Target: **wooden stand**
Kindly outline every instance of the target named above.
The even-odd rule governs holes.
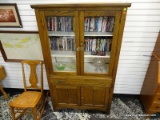
[[[154,112],[155,113],[160,112],[160,48],[159,50],[160,44],[160,32],[154,49],[154,50],[152,54],[151,60],[147,71],[145,79],[143,83],[143,85],[141,91],[140,99],[143,106],[145,110],[145,113],[148,114],[147,117],[152,116]]]

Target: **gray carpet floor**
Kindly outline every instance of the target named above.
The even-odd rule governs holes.
[[[159,113],[155,114],[149,118],[146,119],[144,116],[145,116],[142,105],[141,105],[139,100],[138,97],[115,97],[114,95],[112,102],[110,112],[110,114],[107,114],[103,112],[97,111],[79,110],[68,109],[64,109],[54,112],[54,108],[52,106],[50,97],[48,97],[44,113],[42,119],[43,120],[160,120],[160,115]],[[15,98],[18,94],[11,95],[9,93],[10,99],[9,101],[6,100],[2,94],[0,94],[0,120],[11,120],[11,116],[8,104],[10,101]],[[30,115],[25,115],[20,119],[23,120],[32,120],[32,116]]]

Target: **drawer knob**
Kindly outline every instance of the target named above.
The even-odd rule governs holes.
[[[158,106],[155,107],[156,109],[160,109],[160,107]]]

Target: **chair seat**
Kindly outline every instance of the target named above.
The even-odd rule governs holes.
[[[10,103],[10,106],[20,108],[29,108],[27,107],[31,108],[35,107],[37,104],[37,103],[40,99],[42,95],[42,93],[41,92],[33,91],[27,91],[25,92],[24,92],[16,98]]]

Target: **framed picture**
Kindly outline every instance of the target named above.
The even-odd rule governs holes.
[[[17,5],[16,3],[6,4],[1,3],[0,6],[0,27],[22,27],[22,25],[18,10]]]
[[[23,60],[43,60],[42,50],[41,47],[40,40],[38,32],[32,31],[28,32],[28,31],[21,32],[9,31],[0,31],[0,50],[2,54],[4,61],[9,62],[19,62]]]

